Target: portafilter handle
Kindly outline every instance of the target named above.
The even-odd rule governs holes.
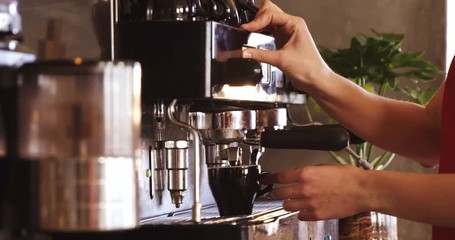
[[[364,143],[364,140],[351,133],[339,124],[334,124],[332,125],[312,125],[296,127],[292,129],[286,130],[264,131],[266,132],[261,133],[260,142],[261,146],[267,148],[290,149],[303,149],[310,150],[333,151],[338,151],[345,150],[357,160],[359,165],[368,170],[372,169],[371,164],[364,160],[349,147],[349,143],[356,144]]]
[[[290,129],[270,131],[266,131],[261,134],[260,140],[261,146],[267,148],[290,149],[305,149],[310,150],[333,151],[339,151],[344,149],[349,145],[350,139],[350,135],[348,131],[339,125],[310,125],[306,126],[301,126]]]

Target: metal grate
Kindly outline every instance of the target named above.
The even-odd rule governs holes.
[[[290,213],[282,209],[282,201],[274,200],[258,200],[254,205],[253,214],[249,215],[230,217],[220,217],[216,205],[212,205],[204,207],[201,212],[202,216],[201,224],[229,224],[233,225],[240,224],[251,224],[271,222],[284,217],[295,214],[294,213]],[[143,220],[142,224],[164,225],[177,224],[194,224],[191,220],[192,214],[191,209],[184,211],[178,212],[164,216],[155,217],[151,219]]]

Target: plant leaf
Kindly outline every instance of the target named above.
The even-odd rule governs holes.
[[[434,80],[441,71],[429,61],[425,60],[423,57],[424,52],[402,52],[402,44],[404,40],[404,34],[388,33],[381,33],[372,29],[372,36],[361,33],[351,38],[350,46],[348,48],[336,49],[330,49],[319,45],[319,50],[323,58],[333,71],[349,79],[369,92],[383,96],[386,96],[389,90],[400,93],[412,101],[423,105],[427,103],[438,89],[438,86],[425,89],[421,89],[417,84],[422,81],[423,82]],[[375,169],[384,169],[392,160],[395,155],[388,152],[384,152],[372,161]],[[399,84],[402,79],[410,80],[413,85],[402,88],[403,84]],[[349,155],[349,163],[356,166],[356,161]],[[314,102],[313,107],[318,111],[322,111],[321,107]],[[357,152],[363,155],[365,150],[357,146]],[[335,122],[335,120],[329,117],[329,122]]]
[[[371,93],[376,93],[374,86],[372,84],[366,83],[368,84],[363,85],[363,88],[367,91]]]

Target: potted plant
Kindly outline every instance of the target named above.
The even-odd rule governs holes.
[[[432,63],[422,58],[422,52],[404,52],[401,47],[404,39],[404,34],[379,33],[373,30],[373,37],[361,34],[352,38],[348,48],[340,49],[330,49],[319,45],[319,50],[322,56],[333,71],[349,79],[368,91],[375,94],[388,97],[397,97],[425,105],[436,91],[438,86],[422,88],[419,83],[431,81],[435,79],[439,71]],[[396,229],[392,230],[395,236],[390,237],[390,235],[378,220],[382,219],[396,223],[396,219],[388,219],[375,213],[361,213],[350,218],[340,219],[340,239],[392,239],[396,238]],[[375,146],[366,142],[356,145],[354,149],[359,156],[370,163],[374,170],[383,170],[391,163],[396,154],[378,149],[374,150]],[[357,165],[357,161],[351,156],[342,156],[334,152],[330,152],[331,156],[339,163]],[[313,121],[312,111],[308,105],[312,105],[312,110],[318,112],[323,111],[310,96],[305,111],[309,121]],[[334,120],[329,117],[327,123],[334,123]]]

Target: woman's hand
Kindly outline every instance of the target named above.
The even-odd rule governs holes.
[[[284,200],[283,206],[286,211],[299,211],[298,216],[300,220],[311,221],[326,219],[335,219],[350,216],[360,212],[372,210],[372,201],[374,201],[374,197],[369,195],[366,187],[366,181],[368,181],[368,171],[359,169],[355,167],[346,165],[321,165],[317,166],[309,166],[287,170],[282,172],[268,174],[264,180],[264,184],[287,184],[282,187],[273,189],[278,198]]]
[[[279,68],[289,77],[296,88],[307,92],[315,82],[325,78],[333,72],[323,60],[313,40],[305,22],[302,18],[286,14],[269,0],[265,0],[257,14],[255,19],[249,23],[240,26],[249,31],[254,32],[266,30],[271,32],[275,38],[277,49],[276,51],[253,49],[245,49],[243,52],[243,58],[250,58],[262,62],[268,63]]]

